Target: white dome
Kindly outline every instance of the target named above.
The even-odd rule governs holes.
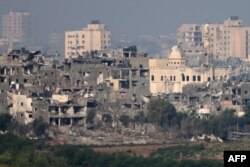
[[[178,46],[173,46],[171,50],[171,52],[169,56],[169,59],[183,59],[184,57],[182,52]]]

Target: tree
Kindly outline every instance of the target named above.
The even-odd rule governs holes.
[[[34,132],[36,135],[37,136],[41,136],[45,134],[45,131],[48,127],[48,125],[44,122],[42,118],[38,118],[40,119],[35,119],[32,124],[33,126]]]
[[[130,121],[129,116],[125,115],[121,115],[119,119],[121,121],[123,125],[123,126],[128,127]]]
[[[164,127],[165,126],[172,126],[175,121],[174,120],[176,119],[177,115],[175,107],[169,102],[162,99],[156,99],[158,100],[153,100],[149,102],[148,107],[148,118],[149,122],[154,123],[158,126]]]
[[[2,131],[6,131],[11,123],[11,119],[12,119],[11,115],[7,114],[1,114],[0,117],[0,130]]]

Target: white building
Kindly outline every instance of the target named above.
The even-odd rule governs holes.
[[[104,51],[108,49],[109,49],[110,45],[111,32],[109,31],[105,25],[106,24],[102,24],[98,21],[92,21],[91,24],[88,24],[87,27],[82,29],[83,30],[71,31],[65,32],[65,58],[76,57],[80,55],[84,55],[86,52],[95,51]]]
[[[177,46],[173,46],[171,52],[167,58],[157,59],[149,59],[150,81],[150,91],[153,95],[173,93],[182,93],[184,86],[190,84],[200,84],[216,80],[221,80],[221,81],[229,79],[230,72],[228,68],[219,68],[213,67],[209,61],[204,61],[201,67],[197,67],[193,68],[188,66],[186,62],[186,58],[184,53]]]

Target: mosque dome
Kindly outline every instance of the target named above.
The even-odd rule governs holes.
[[[171,52],[168,58],[169,59],[184,59],[184,55],[178,46],[174,46],[171,48]]]

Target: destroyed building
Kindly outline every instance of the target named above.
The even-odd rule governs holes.
[[[135,46],[123,50],[123,52],[115,57],[99,56],[98,53],[92,53],[83,57],[79,57],[67,60],[60,65],[46,64],[44,57],[38,52],[31,53],[24,49],[14,51],[6,55],[1,56],[1,92],[0,96],[1,100],[0,112],[6,112],[11,114],[21,123],[27,124],[41,117],[51,125],[62,126],[64,125],[85,124],[88,110],[94,110],[100,113],[100,115],[110,112],[114,112],[119,114],[123,113],[132,117],[141,112],[145,111],[146,107],[145,103],[148,102],[149,92],[149,83],[148,78],[149,74],[147,54],[138,54]]]
[[[41,119],[49,125],[51,129],[69,128],[70,129],[75,128],[75,132],[71,131],[68,133],[77,134],[83,134],[89,137],[87,141],[91,141],[93,136],[99,139],[98,135],[105,136],[105,132],[119,132],[119,136],[116,140],[129,140],[129,138],[122,138],[124,133],[130,134],[136,132],[144,141],[146,132],[151,132],[155,131],[154,125],[144,122],[143,123],[132,121],[147,115],[147,104],[151,99],[164,98],[171,102],[175,106],[177,111],[191,113],[195,113],[197,117],[205,119],[212,114],[216,114],[228,108],[236,110],[239,117],[243,115],[242,108],[249,103],[250,97],[250,81],[248,73],[249,69],[242,65],[241,60],[229,60],[226,62],[214,61],[210,59],[209,55],[204,55],[198,61],[195,66],[190,65],[185,58],[185,56],[178,48],[174,47],[173,51],[167,59],[149,59],[148,55],[143,53],[139,53],[134,45],[129,47],[106,53],[98,52],[85,53],[86,55],[64,60],[62,63],[46,63],[46,58],[38,51],[34,52],[30,52],[24,49],[13,51],[8,54],[0,56],[0,113],[10,113],[20,124],[28,124],[37,119]],[[121,118],[131,123],[123,125]],[[106,140],[112,142],[106,135],[102,141]],[[245,66],[249,62],[243,62]],[[94,129],[93,133],[88,129]],[[66,134],[68,130],[64,130]]]

